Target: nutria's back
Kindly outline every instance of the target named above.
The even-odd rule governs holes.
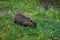
[[[31,19],[25,16],[21,13],[16,14],[16,17],[14,18],[18,17],[19,18],[26,19],[30,20]]]

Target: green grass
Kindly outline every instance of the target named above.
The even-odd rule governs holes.
[[[54,38],[58,38],[56,39],[60,40],[60,12],[59,14],[57,9],[52,9],[52,8],[47,11],[46,11],[40,6],[39,5],[39,1],[35,0],[24,0],[26,1],[22,0],[18,1],[17,0],[13,1],[15,0],[8,2],[10,1],[0,1],[0,10],[4,11],[8,11],[2,16],[0,16],[0,40],[52,40]],[[24,27],[24,26],[13,23],[15,14],[17,13],[15,12],[20,12],[25,13],[23,14],[33,19],[36,23],[37,24],[36,29],[29,27],[30,26]]]

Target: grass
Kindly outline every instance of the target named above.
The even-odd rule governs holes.
[[[52,8],[46,11],[40,6],[38,5],[40,5],[38,0],[24,0],[26,1],[22,0],[17,0],[19,1],[15,0],[16,1],[12,0],[14,1],[10,0],[12,1],[7,1],[1,0],[0,3],[0,10],[5,11],[7,12],[2,16],[0,16],[0,40],[50,40],[54,39],[55,40],[54,38],[58,38],[56,39],[60,40],[60,12],[59,14],[57,9],[54,9]],[[13,23],[15,14],[17,13],[15,12],[20,12],[25,13],[23,14],[33,19],[37,24],[36,29],[29,27],[30,26],[24,27],[24,26]]]

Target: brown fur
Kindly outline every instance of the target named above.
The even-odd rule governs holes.
[[[14,22],[17,23],[18,23],[25,26],[30,26],[35,27],[36,25],[36,23],[34,21],[20,13],[16,14]]]

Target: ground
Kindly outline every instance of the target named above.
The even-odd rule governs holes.
[[[1,0],[0,3],[0,10],[2,10],[4,14],[3,16],[0,16],[0,40],[57,40],[55,39],[60,40],[60,12],[59,14],[58,9],[54,9],[52,8],[46,11],[45,12],[44,8],[42,8],[42,5],[41,7],[38,0],[12,0],[14,1],[10,0],[12,1],[7,1]],[[27,27],[21,26],[23,25],[15,24],[14,21],[14,17],[17,12],[21,12],[25,15],[31,18],[35,21],[37,25],[36,28],[32,28],[28,26]]]

